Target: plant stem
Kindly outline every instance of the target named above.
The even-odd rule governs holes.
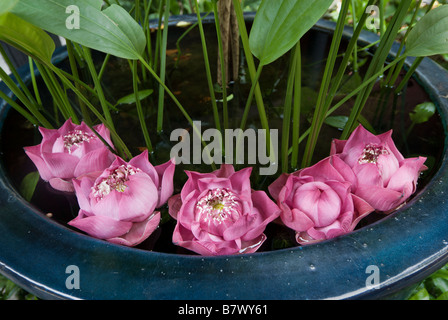
[[[420,64],[423,60],[423,57],[417,57],[411,67],[406,74],[404,78],[398,86],[396,90],[395,89],[395,93],[398,93],[402,91],[404,87],[411,77]],[[427,9],[425,13],[425,14],[429,13],[433,6],[435,2],[435,0],[432,0]]]
[[[66,72],[62,70],[59,71],[68,79],[76,84],[78,84],[82,87],[78,88],[81,89],[81,88],[91,94],[95,97],[98,98],[98,93],[87,84],[82,81],[78,78],[73,77],[73,75]],[[114,104],[113,106],[110,102],[106,101],[107,104],[110,109],[114,109]]]
[[[151,32],[149,24],[150,11],[152,2],[152,0],[144,0],[144,12],[145,16],[143,24],[143,29],[146,36],[147,42],[147,48],[146,53],[147,57],[147,61],[152,61],[152,45],[151,36],[150,32]],[[142,69],[145,70],[147,69]]]
[[[60,105],[64,108],[66,113],[72,120],[75,124],[79,124],[80,123],[78,118],[69,100],[66,92],[66,88],[62,86],[61,85],[57,79],[52,71],[45,67],[45,65],[42,65],[42,67],[45,71],[52,84],[59,101]]]
[[[175,68],[177,68],[179,63],[182,52],[180,45],[180,43],[185,36],[189,34],[199,23],[200,22],[196,22],[190,26],[189,27],[180,37],[179,36],[176,42],[177,54],[177,58],[175,62]],[[211,11],[201,17],[201,20],[205,19],[207,16],[211,14]]]
[[[379,6],[380,24],[380,36],[382,37],[386,31],[387,27],[386,24],[385,13],[386,5],[385,0],[379,0]]]
[[[356,2],[355,0],[351,0],[351,4],[353,21],[353,28],[356,29],[358,24],[357,22],[356,11]],[[358,62],[357,45],[355,45],[353,52],[353,68],[356,73],[358,70]]]
[[[159,4],[158,13],[159,15],[157,32],[156,37],[156,44],[153,59],[152,65],[154,66],[154,71],[156,71],[157,73],[158,62],[160,51],[159,49],[161,40],[160,41],[161,33],[162,21],[163,13],[162,15],[163,5],[163,0],[159,0]]]
[[[200,137],[201,137],[202,144],[205,148],[206,145],[202,138],[202,134],[194,123],[192,119],[189,115],[185,109],[175,96],[169,89],[161,80],[156,73],[151,67],[144,59],[143,57],[139,57],[139,60],[145,67],[158,83],[162,85],[166,92],[190,124],[192,127],[194,132]],[[209,152],[207,154],[209,158],[209,163],[211,163],[212,169],[216,171],[216,166],[213,162]]]
[[[133,76],[133,88],[135,96],[138,116],[145,141],[149,153],[153,153],[153,149],[151,141],[146,124],[140,99],[139,99],[138,95],[139,89],[138,91],[137,70],[137,61],[135,60],[132,62],[133,64],[132,72]]]
[[[349,6],[349,0],[344,0],[340,11],[329,54],[321,86],[319,93],[311,127],[311,134],[309,135],[302,162],[302,167],[306,167],[310,165],[319,134],[325,118],[325,116],[328,110],[328,105],[325,103],[332,76],[332,71],[334,67],[340,44],[342,38],[342,34]]]
[[[258,81],[260,77],[263,67],[262,65],[259,65],[257,69],[254,81],[252,83],[250,91],[248,95],[247,99],[242,118],[240,126],[240,129],[243,130],[245,129],[248,116],[250,109],[251,103],[252,103],[255,91],[258,85]]]
[[[294,91],[293,117],[292,145],[291,168],[295,170],[297,167],[298,162],[299,142],[298,142],[300,131],[300,125],[301,103],[301,88],[302,68],[301,49],[300,40],[296,46],[296,67],[294,71],[295,72]]]
[[[218,109],[213,84],[210,67],[206,42],[202,21],[199,10],[197,0],[195,0],[196,14],[197,14],[198,24],[203,52],[205,66],[207,79],[209,90],[213,110],[215,125],[217,130],[222,132],[221,127]]]
[[[108,122],[101,114],[79,90],[70,82],[63,72],[53,65],[51,64],[46,65],[60,78],[62,82],[78,96],[79,96],[86,105],[90,110],[98,119],[102,123],[110,130],[113,139],[116,147],[122,152],[121,156],[125,159],[131,159],[132,155],[126,145],[116,132],[115,128],[108,123]]]
[[[3,91],[0,90],[0,98],[7,102],[9,105],[23,116],[34,125],[37,126],[39,125],[39,121],[36,119],[28,112],[24,109],[12,99],[6,95]]]
[[[404,0],[400,2],[399,6],[388,27],[372,60],[366,73],[365,78],[368,78],[377,71],[381,69],[387,58],[391,48],[395,40],[395,37],[406,15],[412,0]],[[372,83],[361,92],[358,96],[349,118],[341,136],[341,140],[346,140],[353,129],[362,110],[365,105],[375,83]]]
[[[290,132],[291,120],[291,114],[293,94],[294,85],[295,79],[297,59],[297,54],[301,52],[293,48],[293,51],[291,55],[289,73],[286,92],[285,96],[285,100],[283,110],[283,115],[282,138],[281,150],[282,172],[285,173],[288,171],[288,152]]]
[[[32,83],[33,88],[37,103],[41,107],[43,106],[38,88],[34,70],[34,66],[33,59],[30,57],[28,57],[30,73],[31,77]]]
[[[103,91],[102,86],[97,74],[92,58],[91,53],[89,48],[83,46],[84,57],[87,63],[93,82],[94,82],[95,90],[98,94],[98,96],[107,125],[110,130],[116,132],[112,117],[109,108],[108,104]],[[120,155],[125,157],[129,151],[127,147],[121,142],[121,137],[119,140],[113,137],[114,142],[119,150]]]
[[[60,84],[53,78],[51,78],[50,73],[43,65],[36,61],[36,65],[39,71],[40,75],[53,99],[54,105],[59,111],[65,119],[71,118],[65,102],[62,97],[58,92],[56,87]]]
[[[369,86],[377,80],[385,71],[399,63],[400,63],[401,60],[406,58],[406,56],[400,56],[400,57],[396,59],[373,75],[369,78],[364,80],[362,84],[357,88],[354,90],[331,108],[327,114],[327,116],[328,116],[336,110],[351,98]]]
[[[77,79],[79,79],[78,67],[77,68],[76,60],[72,43],[70,40],[66,39],[66,44],[69,60],[70,65],[73,77]],[[83,119],[86,123],[91,125],[92,123],[86,107],[85,105],[79,97],[77,97],[83,118]],[[81,90],[78,83],[75,83],[76,88],[81,91]]]
[[[424,57],[417,57],[410,68],[407,72],[405,76],[397,87],[395,91],[395,93],[398,93],[402,91],[404,87],[412,76],[422,61],[423,61]]]
[[[161,49],[160,56],[160,78],[163,83],[165,83],[166,65],[166,52],[167,46],[168,28],[169,30],[168,24],[170,8],[170,2],[171,1],[167,0],[165,5],[164,22],[164,27],[162,37],[162,43],[160,49]],[[159,85],[158,109],[157,122],[157,132],[162,132],[163,128],[164,99],[164,89],[162,85]]]
[[[95,87],[95,91],[98,93],[98,97],[106,120],[109,125],[109,127],[114,128],[114,126],[111,114],[105,97],[104,92],[93,62],[90,50],[89,48],[83,46],[84,57],[86,61],[88,67]]]
[[[25,106],[32,115],[38,120],[40,124],[46,128],[53,128],[53,127],[44,116],[40,113],[35,104],[32,103],[9,76],[8,76],[4,70],[0,66],[0,77],[3,81],[8,87],[11,91]]]
[[[271,163],[275,162],[272,145],[270,135],[269,124],[267,118],[266,111],[264,105],[263,98],[259,84],[255,65],[253,56],[250,48],[248,34],[240,1],[238,0],[232,0],[236,14],[237,19],[240,32],[240,35],[243,46],[251,80],[254,85],[255,82],[255,98],[262,127],[266,133],[266,138],[267,150],[271,159]]]
[[[227,90],[227,81],[226,72],[227,66],[225,66],[222,40],[218,9],[217,6],[217,2],[213,1],[213,6],[217,36],[219,52],[220,63],[221,67],[222,80],[223,104],[223,127],[225,131],[229,126],[228,113]]]
[[[30,102],[34,104],[37,104],[36,99],[35,101],[34,97],[28,89],[28,88],[23,81],[14,65],[12,63],[5,51],[2,45],[0,45],[0,56],[2,56],[5,62],[8,66],[11,72],[14,76],[19,86],[24,93],[27,97]]]
[[[79,120],[72,107],[69,101],[65,91],[61,88],[60,84],[55,77],[51,70],[44,65],[36,61],[36,65],[49,91],[50,92],[55,103],[65,120],[66,119],[71,118],[74,123],[79,124]]]
[[[397,67],[396,68],[392,68],[388,73],[387,79],[385,81],[385,85],[389,86],[393,86],[395,83],[401,71],[404,64],[404,60],[402,60],[401,64],[397,65]],[[399,48],[397,54],[399,55],[401,54],[408,35],[412,28],[412,26],[417,16],[422,0],[418,0],[416,4],[416,7],[410,23],[408,28],[402,40]]]
[[[397,59],[393,61],[385,67],[380,70],[375,74],[366,80],[358,87],[349,94],[347,95],[340,101],[328,110],[326,117],[330,116],[334,112],[343,105],[349,100],[360,92],[372,83],[376,81],[383,73],[401,61],[401,60],[406,58],[406,56],[402,56]],[[298,144],[299,144],[310,134],[311,128],[309,128],[299,137]],[[292,148],[290,148],[289,153],[292,153]]]
[[[106,69],[107,65],[108,62],[111,56],[110,54],[106,54],[106,55],[100,70],[98,74],[98,79],[101,81],[102,78]]]

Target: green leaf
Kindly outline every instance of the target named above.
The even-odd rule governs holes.
[[[431,300],[431,298],[428,292],[425,288],[423,288],[413,294],[409,299],[410,300]]]
[[[136,102],[136,98],[134,93],[133,93],[121,98],[118,100],[116,105],[123,104],[131,104]],[[140,101],[144,99],[153,93],[153,90],[151,89],[145,89],[147,90],[142,90],[138,92],[138,98]]]
[[[409,33],[406,42],[406,54],[409,56],[420,57],[448,53],[448,5],[443,5],[432,10],[421,19],[417,23]]]
[[[18,2],[18,0],[2,0],[2,6],[0,8],[0,15],[1,15],[10,11]]]
[[[324,121],[326,124],[341,130],[343,130],[348,120],[348,117],[346,116],[328,116]]]
[[[54,42],[48,34],[41,29],[23,20],[11,13],[7,13],[0,16],[0,40],[1,40],[17,48],[26,54],[42,61],[50,62],[55,48]]]
[[[38,182],[40,177],[39,173],[36,171],[37,172],[32,172],[26,175],[22,181],[20,187],[20,193],[26,201],[31,201],[33,195]]]
[[[19,0],[19,3],[12,10],[12,12],[27,21],[47,31],[75,42],[92,49],[104,52],[122,58],[136,60],[142,55],[146,45],[146,38],[142,29],[138,23],[132,18],[126,10],[119,6],[114,4],[101,12],[102,0],[78,0],[74,6],[74,0]]]
[[[436,110],[436,109],[435,105],[431,102],[428,102],[417,105],[414,109],[409,115],[412,122],[417,124],[426,122],[435,114]]]
[[[257,12],[251,31],[249,41],[252,53],[259,59],[261,64],[265,65],[274,61],[291,49],[300,39],[322,16],[333,2],[332,0],[317,0],[313,1],[305,0],[263,0]]]

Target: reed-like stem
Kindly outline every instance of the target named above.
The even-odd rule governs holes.
[[[31,123],[36,126],[40,125],[39,124],[39,121],[12,99],[6,95],[3,91],[0,90],[0,98],[7,102],[9,105],[23,116]]]
[[[385,34],[384,35],[381,40],[378,48],[367,70],[365,78],[368,78],[382,68],[389,54],[391,48],[395,40],[396,35],[407,13],[412,0],[402,0],[395,14],[390,22]],[[341,140],[346,140],[354,128],[361,113],[373,88],[374,84],[373,82],[358,95],[351,113],[341,136]]]
[[[228,110],[227,91],[227,78],[226,73],[227,67],[225,64],[224,54],[223,47],[219,17],[218,7],[217,6],[217,2],[213,1],[213,9],[214,13],[218,44],[219,56],[221,68],[222,80],[222,93],[223,99],[222,97],[223,105],[223,130],[229,128]]]
[[[144,59],[143,57],[139,57],[139,60],[157,82],[162,85],[165,91],[175,104],[187,120],[192,127],[195,134],[197,134],[201,139],[202,144],[205,148],[206,145],[202,138],[202,133],[199,130],[188,113],[179,101],[171,91],[161,80],[156,73],[151,67]],[[213,170],[216,170],[216,166],[212,159],[210,154],[207,151],[206,153],[209,159],[208,160]]]
[[[67,52],[68,54],[71,70],[73,77],[79,79],[78,67],[77,66],[74,50],[72,42],[70,40],[66,39]],[[78,97],[77,96],[77,100],[80,107],[83,119],[86,123],[90,125],[92,124],[87,108],[80,98]],[[78,83],[75,83],[76,88],[81,91],[81,89]]]
[[[34,62],[32,58],[30,57],[28,57],[29,66],[32,84],[34,92],[35,97],[38,104],[41,108],[43,106],[39,91],[37,84],[37,82],[34,69]]]
[[[166,54],[168,33],[169,25],[168,27],[170,8],[170,2],[171,1],[167,0],[165,5],[164,20],[164,27],[162,35],[162,41],[160,49],[160,78],[163,83],[165,83],[166,67]],[[158,107],[157,120],[157,132],[162,132],[163,128],[164,102],[165,96],[165,91],[162,85],[159,85]]]
[[[141,102],[138,95],[139,89],[138,91],[137,69],[138,65],[136,60],[132,61],[133,66],[132,70],[133,80],[133,87],[136,103],[135,101],[139,120],[142,132],[143,135],[145,140],[146,146],[150,154],[153,152],[153,149],[151,141],[147,127],[142,107]]]
[[[372,83],[376,82],[381,75],[395,65],[407,57],[402,56],[395,60],[379,71],[368,79],[367,79],[358,87],[346,96],[336,104],[328,110],[325,117],[328,117],[342,106],[353,97],[355,96],[364,89]],[[300,137],[298,140],[299,145],[310,133],[310,128],[308,128]],[[289,154],[293,153],[292,152],[292,146],[289,150]]]
[[[350,1],[344,0],[342,6],[338,19],[330,49],[330,50],[321,85],[311,126],[311,134],[309,135],[302,161],[302,167],[306,167],[310,165],[321,128],[325,119],[325,116],[328,110],[328,104],[326,103],[326,99],[332,77],[332,72],[334,68],[340,45],[342,38],[342,34],[345,23],[345,19],[347,15]]]
[[[289,74],[287,82],[287,85],[283,110],[282,140],[281,147],[281,154],[282,172],[287,173],[289,168],[288,153],[290,133],[292,106],[295,79],[296,71],[297,58],[297,54],[300,54],[300,51],[295,48],[292,53],[290,60]]]
[[[110,124],[91,102],[73,85],[63,72],[52,64],[48,64],[47,67],[53,71],[67,87],[73,91],[77,96],[79,96],[89,109],[97,118],[103,124],[108,128],[110,132],[116,148],[121,152],[120,156],[126,160],[132,159],[132,155],[126,145],[117,133],[114,127],[110,125]]]
[[[50,124],[48,120],[40,113],[36,105],[29,101],[26,95],[20,89],[16,84],[0,66],[0,78],[7,86],[11,91],[24,105],[32,115],[34,118],[38,120],[41,125],[47,128],[53,128],[52,124]]]
[[[9,58],[4,49],[2,45],[0,43],[0,56],[2,56],[5,62],[9,68],[16,81],[18,85],[27,97],[30,102],[34,104],[37,104],[37,102],[22,79],[14,65]]]
[[[194,0],[195,4],[198,22],[198,24],[203,52],[204,61],[206,73],[207,80],[212,106],[215,124],[217,130],[221,131],[221,126],[218,108],[214,90],[213,80],[212,79],[207,47],[204,30],[198,6],[197,0]]]
[[[90,49],[86,47],[83,47],[84,58],[86,62],[91,76],[95,87],[95,91],[97,92],[98,96],[103,112],[105,118],[110,128],[114,128],[112,117],[105,97],[103,89],[93,62],[91,54]]]
[[[237,19],[241,40],[243,47],[249,72],[251,78],[252,84],[256,84],[255,85],[254,93],[259,115],[262,128],[265,130],[266,135],[266,139],[267,151],[271,159],[271,163],[277,161],[272,157],[274,157],[272,143],[270,135],[269,124],[265,108],[262,94],[260,86],[258,82],[257,71],[252,53],[250,49],[249,40],[248,34],[240,1],[238,0],[232,0]],[[260,66],[258,70],[261,70]]]
[[[301,104],[301,98],[302,68],[301,49],[300,40],[296,46],[295,58],[296,60],[295,66],[294,93],[293,109],[292,132],[292,146],[291,167],[294,171],[297,169],[298,162],[299,144],[300,126]]]

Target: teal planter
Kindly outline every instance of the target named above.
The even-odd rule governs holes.
[[[115,245],[81,234],[51,220],[21,197],[6,174],[4,163],[0,162],[0,272],[30,292],[44,299],[328,299],[357,299],[406,298],[411,287],[448,262],[448,202],[445,197],[448,193],[448,177],[446,139],[445,132],[442,162],[433,179],[408,203],[396,213],[345,236],[313,245],[238,256],[206,257],[152,252]],[[448,73],[429,59],[425,59],[417,71],[417,78],[438,108],[444,125],[448,120]],[[314,28],[330,35],[334,29],[334,23],[320,20]],[[0,128],[3,129],[10,108],[4,101],[0,101]],[[377,40],[376,35],[366,32],[361,35],[360,42],[367,44]],[[77,266],[80,276],[79,288],[69,280],[75,270],[69,266]],[[56,55],[55,60],[63,60],[66,55],[63,50]],[[27,77],[28,70],[21,68],[21,74]],[[350,37],[351,30],[347,28],[345,36]],[[8,89],[2,84],[1,90],[8,93]]]

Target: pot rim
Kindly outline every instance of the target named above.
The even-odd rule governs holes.
[[[48,218],[19,195],[5,174],[4,163],[0,163],[0,241],[3,247],[0,253],[0,272],[28,291],[44,299],[256,299],[374,299],[390,296],[422,280],[448,262],[448,206],[443,199],[443,193],[448,192],[446,158],[447,135],[445,131],[445,144],[440,167],[431,181],[408,203],[398,211],[376,222],[344,236],[307,246],[235,256],[208,257],[152,252],[117,245],[93,238],[70,229]],[[426,57],[417,70],[417,78],[426,90],[437,107],[445,128],[448,111],[448,72]],[[76,265],[80,272],[80,289],[67,289],[66,282],[68,277],[67,266]],[[379,284],[368,286],[368,266],[377,266],[379,273]],[[314,28],[328,33],[333,31],[335,24],[321,19]],[[379,39],[375,34],[362,31],[359,42],[371,43]],[[5,101],[0,102],[0,130],[9,108]],[[64,59],[67,54],[59,48],[54,57],[55,63]],[[185,16],[171,17],[170,24],[196,18]],[[26,67],[19,70],[25,81],[29,80]],[[343,35],[348,38],[354,31],[347,26]],[[212,14],[203,21],[214,22]],[[396,54],[399,45],[393,47],[391,54]],[[12,95],[2,82],[1,89]],[[250,13],[245,15],[249,21],[255,16]],[[410,65],[414,59],[408,58],[405,65]]]

